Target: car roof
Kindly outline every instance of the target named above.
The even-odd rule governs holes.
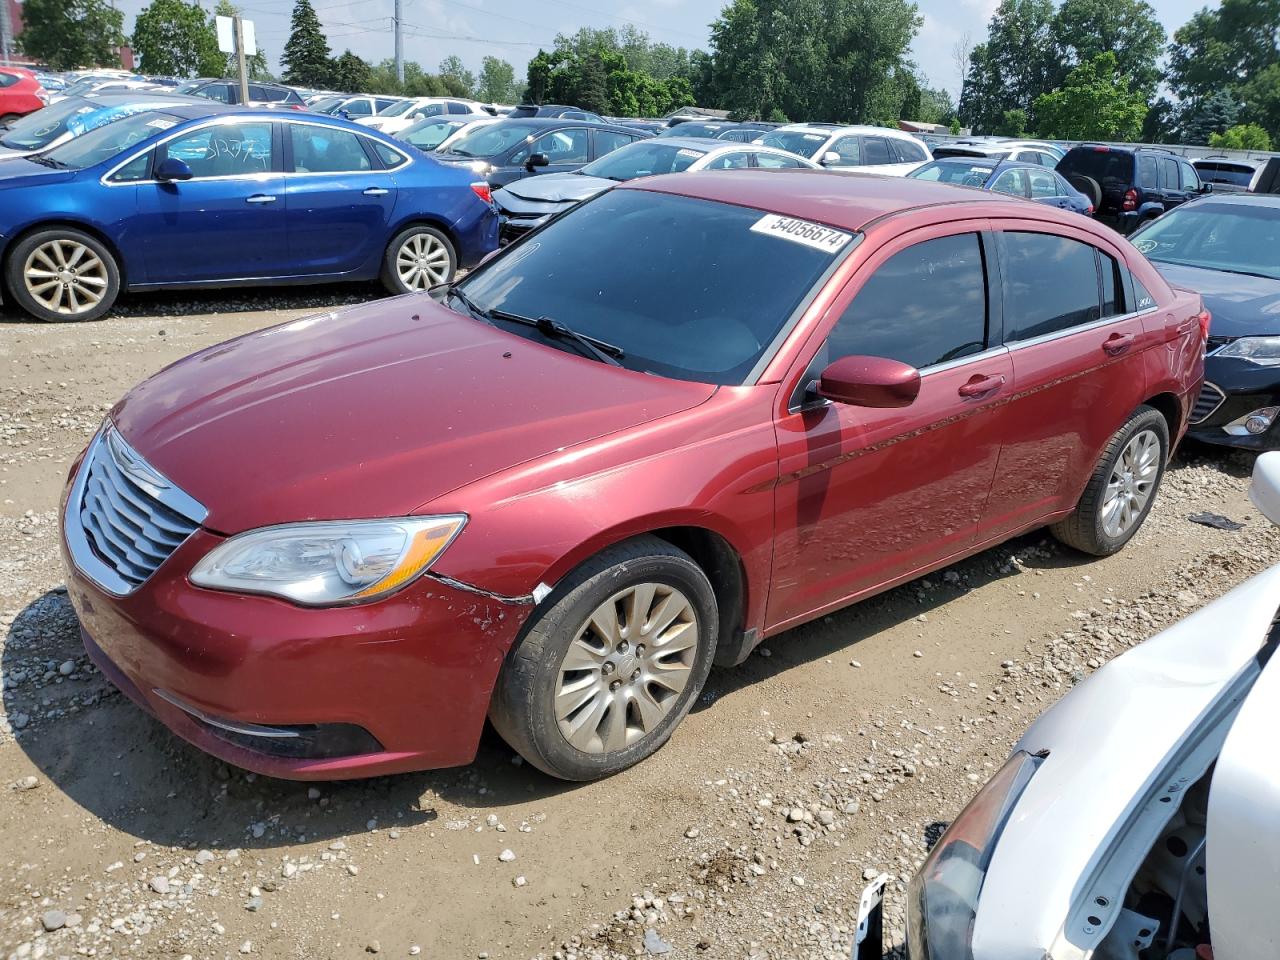
[[[75,100],[82,100],[88,103],[102,106],[125,105],[154,102],[165,105],[188,105],[199,106],[214,102],[203,98],[161,90],[144,90],[101,93],[92,92],[71,98]]]
[[[958,203],[1017,203],[1022,217],[1022,199],[908,178],[853,174],[835,175],[823,170],[799,170],[739,170],[659,175],[621,184],[616,189],[640,189],[751,207],[779,214],[827,224],[853,232],[879,218],[917,208]]]
[[[507,117],[501,118],[499,122],[508,122],[512,124],[530,125],[536,128],[558,128],[576,126],[582,126],[596,128],[606,128],[622,132],[634,134],[643,132],[635,128],[623,126],[615,123],[580,120],[561,117]]]
[[[1224,191],[1210,193],[1194,199],[1196,205],[1220,204],[1250,206],[1259,206],[1280,209],[1280,194],[1248,193],[1233,193]]]
[[[903,131],[891,128],[868,125],[843,125],[820,123],[795,123],[776,128],[778,130],[824,133],[828,135],[847,134],[882,135],[897,138],[916,140],[914,136]]]

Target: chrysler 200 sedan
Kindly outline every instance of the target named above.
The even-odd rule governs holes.
[[[945,185],[794,171],[743,170],[645,178],[609,190],[516,242],[450,288],[294,321],[215,346],[161,371],[120,400],[70,474],[61,517],[70,593],[90,656],[121,689],[189,741],[239,766],[287,778],[343,778],[470,762],[487,716],[518,753],[554,776],[583,781],[619,771],[659,749],[689,710],[713,665],[740,663],[761,640],[1044,524],[1068,544],[1099,556],[1120,550],[1144,521],[1200,386],[1207,318],[1197,295],[1174,291],[1124,239],[1074,214]]]

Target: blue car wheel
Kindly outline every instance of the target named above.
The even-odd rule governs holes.
[[[10,252],[5,269],[5,278],[10,295],[27,312],[36,318],[48,322],[87,321],[99,319],[111,308],[120,290],[119,268],[111,252],[93,236],[69,227],[55,227],[37,231],[20,240]]]
[[[457,255],[450,240],[437,229],[423,225],[414,225],[403,230],[393,238],[385,252],[381,279],[386,289],[395,294],[421,292],[452,280],[457,268]]]

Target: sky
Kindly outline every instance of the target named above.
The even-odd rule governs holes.
[[[646,31],[653,40],[690,48],[707,48],[710,23],[718,16],[725,0],[542,0],[534,5],[522,0],[402,0],[405,57],[432,71],[448,55],[456,54],[475,72],[484,56],[492,55],[511,62],[522,80],[526,63],[542,47],[549,50],[556,33],[574,33],[580,26],[619,27],[629,22]],[[917,0],[924,23],[912,47],[913,58],[932,83],[958,96],[961,80],[953,55],[954,46],[967,35],[976,44],[985,38],[988,21],[999,0]],[[335,55],[347,48],[373,63],[393,55],[392,18],[395,0],[312,0]],[[274,69],[287,37],[293,0],[246,0],[240,5],[245,18],[254,20],[259,41]],[[1157,13],[1170,33],[1210,0],[1152,0]],[[126,33],[147,0],[113,0],[125,14]],[[209,10],[216,0],[199,0]]]

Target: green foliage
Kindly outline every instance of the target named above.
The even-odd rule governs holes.
[[[518,97],[513,66],[508,62],[492,56],[485,56],[477,83],[476,96],[482,101],[494,103],[511,103]]]
[[[469,98],[473,96],[477,82],[474,74],[468,70],[460,58],[454,54],[443,60],[439,65],[438,71],[440,79],[446,86],[449,95]]]
[[[1223,0],[1219,9],[1204,8],[1194,15],[1189,22],[1175,32],[1169,51],[1168,86],[1183,101],[1198,102],[1245,82],[1280,60],[1280,0]]]
[[[955,117],[951,121],[949,129],[951,135],[956,136],[960,134],[962,127],[959,118]]]
[[[1143,94],[1133,91],[1131,78],[1119,72],[1115,55],[1107,51],[1073,69],[1061,87],[1037,98],[1034,105],[1035,117],[1041,136],[1054,139],[1081,140],[1133,141],[1140,135],[1148,108]]]
[[[333,61],[332,74],[334,86],[339,90],[355,92],[363,92],[369,89],[372,71],[370,64],[348,49]]]
[[[973,48],[959,106],[959,117],[978,132],[992,133],[1002,122],[1006,112],[1016,108],[1030,113],[1037,98],[1053,89],[1060,72],[1060,61],[1055,38],[1055,9],[1053,0],[1002,0],[991,19],[987,41]]]
[[[226,59],[219,50],[214,26],[198,5],[180,0],[153,0],[137,16],[131,44],[139,57],[141,68],[148,73],[180,77],[207,76],[220,73]]]
[[[1263,70],[1257,73],[1238,89],[1243,103],[1242,112],[1243,117],[1268,131],[1273,141],[1280,141],[1280,64],[1272,64]]]
[[[1164,50],[1166,33],[1152,6],[1144,0],[1064,0],[1054,19],[1052,30],[1063,79],[1070,68],[1107,52],[1115,54],[1119,72],[1129,77],[1134,90],[1143,92],[1150,99],[1161,80],[1158,61]]]
[[[1214,134],[1219,134],[1236,125],[1241,113],[1241,104],[1229,91],[1220,91],[1203,100],[1186,105],[1180,115],[1180,142],[1201,145],[1208,144],[1210,137]]]
[[[118,48],[126,42],[123,32],[123,14],[104,0],[26,0],[23,6],[24,31],[16,40],[23,53],[59,71],[85,67],[120,67]]]
[[[330,56],[330,49],[321,25],[310,0],[296,0],[291,19],[291,33],[281,58],[285,82],[313,88],[326,88],[334,86],[333,77],[333,63]]]
[[[1217,133],[1210,134],[1209,145],[1213,148],[1264,151],[1270,151],[1272,147],[1272,141],[1266,130],[1255,124],[1236,125],[1221,134]]]
[[[1027,112],[1018,107],[1005,112],[995,132],[999,135],[1021,139],[1027,136],[1028,119]]]

